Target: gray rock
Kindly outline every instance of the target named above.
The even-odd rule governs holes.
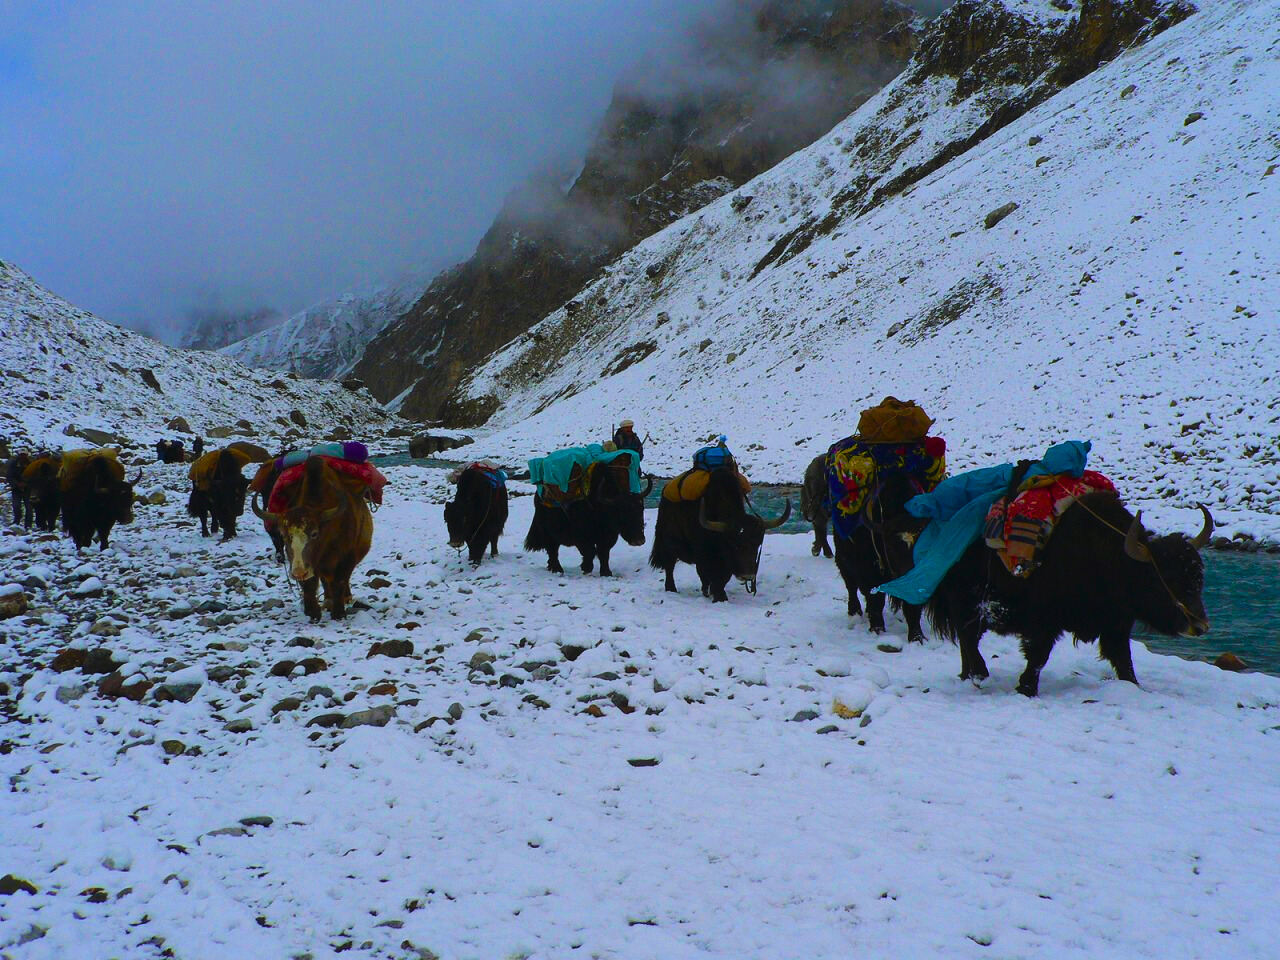
[[[799,722],[809,721],[817,719],[820,715],[817,711],[809,709],[799,711],[793,716],[792,721]]]
[[[483,665],[493,663],[497,658],[491,653],[486,651],[478,651],[473,654],[468,662],[469,668],[473,670],[480,669]]]
[[[56,700],[60,703],[66,704],[80,699],[90,688],[91,684],[84,684],[80,685],[74,685],[60,686],[55,693]]]
[[[248,644],[240,641],[223,641],[223,649],[227,651],[238,652],[245,652],[248,648]]]
[[[197,680],[187,680],[175,683],[166,682],[161,684],[156,693],[157,699],[170,699],[185,703],[190,702],[202,686],[201,682]]]
[[[1009,202],[993,210],[987,214],[984,220],[984,227],[989,230],[995,226],[1010,214],[1020,207],[1016,202]]]
[[[240,824],[246,827],[252,827],[256,826],[269,827],[273,824],[274,820],[271,816],[259,815],[239,819]]]
[[[340,728],[347,729],[366,725],[380,727],[385,726],[395,714],[396,708],[392,705],[382,705],[353,713],[341,721]]]
[[[458,702],[454,702],[448,707],[447,712],[448,717],[454,721],[460,720],[463,715],[463,706]]]
[[[254,728],[252,721],[246,718],[242,718],[231,721],[224,725],[224,730],[234,733],[244,733],[252,731]]]
[[[301,698],[290,696],[282,699],[273,706],[271,710],[272,714],[275,715],[283,712],[296,710],[303,704]]]
[[[314,717],[306,723],[307,728],[313,727],[330,728],[339,726],[346,719],[344,714],[335,712],[321,715]]]
[[[238,826],[230,826],[209,831],[205,836],[222,836],[241,837],[249,835],[249,831],[246,827],[237,825]]]
[[[183,741],[176,739],[168,739],[161,742],[162,748],[167,755],[172,756],[178,756],[183,754],[187,748]]]
[[[817,729],[816,733],[822,735],[838,732],[839,728],[837,725],[831,724],[824,726]]]
[[[327,699],[331,699],[335,696],[332,689],[326,686],[315,685],[309,688],[306,695],[308,701],[317,697],[321,697]]]
[[[210,681],[221,683],[225,682],[235,676],[236,672],[234,668],[228,665],[218,665],[207,669],[207,675]]]

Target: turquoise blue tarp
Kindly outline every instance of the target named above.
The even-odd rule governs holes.
[[[544,457],[531,459],[529,463],[530,481],[537,485],[541,495],[543,484],[550,484],[567,491],[573,467],[580,466],[585,470],[592,463],[608,463],[625,454],[631,455],[633,451],[623,450],[606,452],[600,444],[593,443],[585,446],[564,448],[553,452]],[[638,494],[642,491],[638,458],[632,455],[629,472],[631,493]]]
[[[969,471],[944,480],[930,493],[918,495],[906,504],[906,510],[914,516],[931,520],[922,532],[913,550],[914,569],[909,573],[878,588],[880,592],[914,604],[922,604],[929,599],[945,575],[979,536],[990,508],[1007,490],[1015,464],[1004,464],[999,466]],[[1084,472],[1091,441],[1067,441],[1048,448],[1043,458],[1030,468],[1027,477],[1049,474],[1068,474],[1077,478]]]

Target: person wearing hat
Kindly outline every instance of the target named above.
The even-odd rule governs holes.
[[[643,443],[634,431],[634,422],[630,419],[623,419],[613,437],[613,441],[619,450],[630,450],[635,451],[638,460],[643,460]]]

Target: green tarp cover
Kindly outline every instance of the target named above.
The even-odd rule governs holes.
[[[632,493],[638,494],[642,491],[638,460],[632,451],[626,450],[606,452],[600,444],[593,443],[584,446],[570,447],[555,451],[544,457],[531,459],[529,463],[530,481],[538,485],[540,495],[544,484],[550,484],[567,491],[573,467],[580,466],[585,470],[592,463],[610,463],[621,455],[631,456],[630,473],[630,488]]]

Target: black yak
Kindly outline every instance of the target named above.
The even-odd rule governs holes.
[[[503,531],[508,515],[508,496],[505,483],[500,482],[494,473],[472,465],[459,473],[454,499],[444,505],[444,513],[450,546],[458,549],[467,545],[471,566],[478,567],[482,561],[486,546],[490,546],[492,557],[498,557],[498,540]]]
[[[644,517],[644,499],[652,489],[654,479],[650,478],[642,493],[631,493],[629,455],[622,455],[607,464],[592,463],[588,497],[551,506],[544,502],[541,496],[535,499],[534,517],[524,543],[525,549],[548,552],[548,570],[557,573],[564,573],[559,557],[560,546],[573,546],[582,556],[582,573],[592,573],[595,558],[599,558],[601,576],[612,576],[609,560],[610,552],[620,537],[633,547],[645,544]]]
[[[801,489],[801,513],[805,520],[812,524],[814,533],[814,543],[811,549],[812,556],[822,555],[830,559],[834,555],[828,537],[828,527],[830,516],[827,505],[828,493],[827,468],[827,454],[821,454],[812,460],[805,472],[803,485]]]
[[[878,634],[885,632],[884,610],[886,597],[875,588],[912,570],[912,547],[914,536],[925,524],[906,513],[905,504],[919,493],[907,474],[886,472],[885,479],[867,496],[862,509],[861,521],[849,538],[836,533],[835,561],[848,591],[848,616],[859,616],[863,611],[858,597],[859,591],[866,599],[866,615],[871,633]],[[921,626],[922,607],[892,598],[892,608],[902,610],[908,629],[908,642],[924,642]]]
[[[1111,663],[1118,678],[1137,684],[1131,656],[1130,635],[1137,620],[1162,634],[1195,637],[1207,632],[1208,622],[1202,600],[1204,566],[1199,551],[1207,545],[1213,529],[1212,516],[1202,504],[1203,528],[1193,539],[1177,533],[1152,539],[1142,527],[1140,514],[1132,516],[1112,491],[1085,494],[1063,513],[1044,548],[1038,568],[1028,579],[1014,577],[984,541],[975,542],[949,571],[926,605],[936,632],[960,644],[962,679],[982,679],[990,675],[978,647],[985,630],[1018,636],[1027,664],[1016,689],[1030,698],[1038,694],[1039,677],[1058,638],[1066,631],[1078,641],[1098,641],[1100,656]]]
[[[142,476],[141,468],[132,480],[126,480],[123,467],[115,457],[98,451],[76,451],[64,455],[60,475],[60,492],[63,526],[78,548],[89,547],[96,533],[101,549],[105,550],[109,544],[110,532],[116,523],[127,524],[133,521],[134,486]]]
[[[189,516],[200,518],[202,537],[221,530],[223,542],[236,537],[236,521],[244,512],[246,496],[250,481],[243,476],[241,470],[249,458],[239,451],[224,449],[208,453],[192,464],[189,473],[192,484],[188,505]]]
[[[737,576],[750,594],[755,592],[764,533],[787,522],[792,506],[788,499],[781,517],[767,521],[748,510],[739,474],[730,468],[710,471],[706,489],[698,499],[675,501],[663,497],[659,506],[650,566],[665,571],[665,590],[675,593],[674,568],[677,562],[693,563],[700,577],[702,593],[716,602],[727,601],[725,588],[731,578]]]

